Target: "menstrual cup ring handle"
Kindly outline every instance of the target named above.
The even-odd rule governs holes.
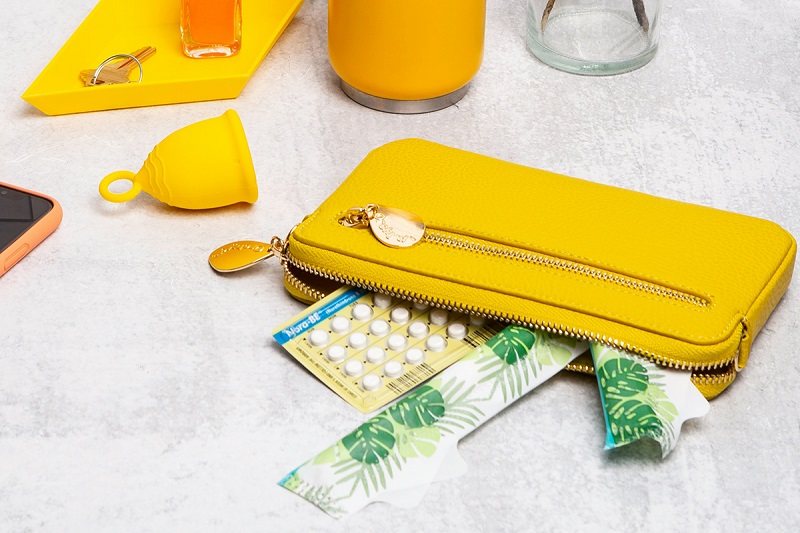
[[[99,184],[99,194],[105,199],[111,202],[120,203],[129,201],[138,195],[141,191],[141,185],[134,180],[136,176],[134,173],[126,170],[121,170],[113,172],[105,177]],[[131,188],[123,193],[114,193],[109,190],[109,186],[114,182],[120,180],[126,180],[132,182]]]

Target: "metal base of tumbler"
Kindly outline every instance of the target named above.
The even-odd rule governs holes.
[[[470,83],[448,94],[430,99],[418,100],[398,100],[379,97],[362,92],[340,79],[340,84],[344,93],[354,101],[366,107],[380,111],[398,114],[413,114],[426,113],[441,110],[458,102],[468,91]]]

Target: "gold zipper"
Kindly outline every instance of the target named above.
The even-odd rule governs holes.
[[[285,279],[292,287],[312,300],[317,301],[326,297],[325,293],[313,288],[298,277],[292,270],[292,267],[321,278],[378,292],[382,292],[400,298],[460,312],[476,314],[495,320],[523,325],[592,342],[599,342],[614,347],[621,348],[647,358],[652,361],[670,367],[692,371],[692,379],[695,384],[711,386],[719,386],[729,384],[735,379],[736,369],[733,361],[738,357],[738,351],[732,361],[719,362],[707,365],[693,365],[679,362],[675,360],[658,356],[651,352],[598,335],[593,335],[588,332],[581,334],[563,327],[559,328],[547,328],[539,326],[539,322],[517,321],[488,312],[453,304],[446,304],[424,297],[398,290],[390,290],[384,286],[346,276],[329,273],[305,263],[290,255],[288,251],[282,258]],[[592,363],[576,360],[566,366],[568,370],[590,375],[596,375]]]
[[[293,228],[286,240],[275,246],[284,269],[285,278],[289,285],[312,300],[321,300],[326,294],[300,279],[293,268],[323,279],[387,294],[399,298],[458,312],[482,316],[488,319],[530,327],[554,334],[602,344],[637,354],[665,367],[693,371],[693,377],[708,385],[720,385],[733,381],[737,369],[735,363],[739,354],[738,350],[731,358],[709,363],[689,363],[655,353],[643,348],[598,333],[540,320],[530,320],[518,315],[495,312],[478,307],[429,296],[314,266],[293,256],[288,247]],[[390,247],[411,247],[421,242],[452,247],[483,254],[542,265],[591,277],[633,289],[659,295],[702,307],[710,305],[709,301],[701,297],[645,281],[574,262],[540,254],[452,235],[440,230],[430,229],[416,215],[397,209],[368,204],[365,208],[353,208],[345,212],[339,222],[348,227],[368,227],[379,241]],[[587,363],[581,364],[575,362],[567,368],[580,372],[593,374],[595,369]]]
[[[594,342],[598,342],[614,348],[621,349],[644,357],[660,365],[676,369],[698,371],[710,371],[731,366],[738,355],[726,360],[700,364],[687,363],[673,358],[663,356],[637,346],[598,333],[539,320],[528,320],[521,316],[504,313],[497,313],[474,306],[466,305],[441,298],[432,298],[422,294],[397,288],[325,269],[306,263],[293,256],[287,245],[281,258],[287,281],[297,290],[315,300],[324,298],[325,294],[309,287],[292,272],[292,267],[325,279],[352,286],[386,294],[413,302],[417,302],[453,311],[481,316],[488,319],[530,327],[558,335]]]
[[[656,284],[571,261],[491,243],[470,239],[444,231],[426,228],[420,241],[510,260],[530,263],[590,277],[599,280],[702,307],[710,305],[709,301],[701,297]],[[725,361],[707,365],[689,365],[681,362],[679,366],[668,363],[668,367],[692,370],[692,380],[695,384],[712,386],[731,382],[735,379],[736,369],[735,362],[738,357],[738,350],[732,361]],[[664,364],[663,359],[646,350],[638,350],[629,345],[620,345],[616,339],[609,343],[603,340],[571,335],[586,340],[601,342],[610,346],[634,352],[658,363]],[[565,367],[569,370],[595,376],[595,369],[591,362],[574,361]],[[714,370],[714,373],[699,373],[695,370],[703,371]]]
[[[710,372],[692,372],[691,379],[694,384],[699,387],[714,387],[726,386],[734,381],[737,373],[736,366],[732,364]],[[588,375],[595,376],[596,372],[591,357],[582,355],[565,366],[567,370]],[[716,391],[714,395],[719,394]]]
[[[587,265],[538,253],[521,250],[501,245],[470,239],[439,230],[435,230],[428,228],[422,238],[424,242],[496,257],[543,266],[581,275],[628,288],[676,300],[693,305],[703,307],[710,305],[709,301],[701,297],[664,286],[630,277]]]
[[[295,290],[311,299],[309,300],[318,301],[324,299],[327,295],[327,294],[317,289],[315,289],[303,281],[291,271],[292,262],[281,257],[281,261],[284,271],[284,278]]]
[[[595,370],[593,364],[592,357],[584,354],[579,356],[571,362],[567,364],[566,369],[575,372],[591,375],[595,375]]]
[[[468,237],[453,232],[427,227],[420,217],[410,212],[375,204],[368,204],[364,207],[350,208],[339,217],[339,222],[344,226],[356,228],[369,228],[376,239],[387,246],[395,248],[404,248],[417,245],[422,242],[530,264],[559,270],[592,278],[604,282],[678,301],[700,307],[707,307],[712,303],[700,296],[622,274],[570,260]]]
[[[732,382],[735,378],[737,373],[736,365],[732,364],[727,367],[721,368],[714,372],[692,372],[692,381],[697,385],[705,385],[710,386],[719,385]]]

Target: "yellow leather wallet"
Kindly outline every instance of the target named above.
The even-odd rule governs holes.
[[[666,199],[534,169],[416,139],[393,142],[374,150],[321,206],[294,229],[285,241],[272,242],[283,261],[286,288],[303,301],[318,300],[335,286],[349,284],[440,307],[480,315],[622,348],[668,367],[691,370],[693,381],[708,399],[723,391],[747,363],[754,339],[790,283],[796,252],[796,240],[778,225],[765,220]],[[592,373],[591,359],[573,364],[571,369]]]

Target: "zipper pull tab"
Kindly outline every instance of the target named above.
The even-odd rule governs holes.
[[[398,209],[374,204],[367,204],[364,208],[357,207],[349,209],[340,219],[340,223],[348,227],[369,227],[375,237],[384,245],[394,248],[408,248],[420,242],[424,236],[426,228],[425,224],[420,217],[412,213]]]
[[[257,241],[237,241],[221,246],[211,253],[208,260],[211,267],[216,271],[222,273],[234,272],[248,268],[274,256],[278,257],[282,264],[285,260],[286,252],[288,248],[288,236],[285,240],[276,236],[271,239],[270,244]],[[291,228],[290,235],[295,228]]]

